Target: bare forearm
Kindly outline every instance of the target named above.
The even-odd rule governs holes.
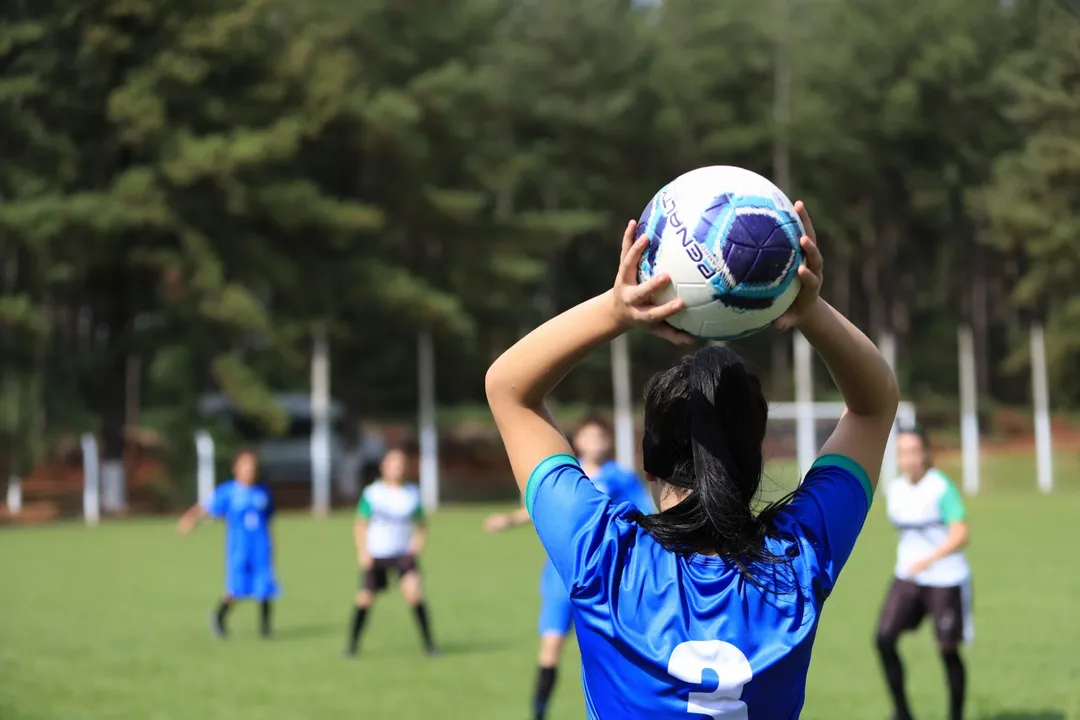
[[[353,533],[354,537],[354,542],[358,558],[361,558],[366,552],[366,537],[367,523],[362,521],[357,521],[354,525]]]
[[[534,408],[540,406],[546,397],[570,371],[579,362],[594,349],[612,340],[626,330],[613,308],[613,301],[610,292],[593,298],[565,312],[536,329],[504,353],[489,369],[486,380],[487,395],[490,403],[508,402]]]
[[[815,308],[800,324],[799,329],[824,361],[850,412],[862,416],[879,416],[892,422],[899,399],[899,392],[896,377],[877,348],[863,333],[832,307],[820,299]]]
[[[930,559],[932,561],[936,561],[941,559],[961,550],[967,545],[969,537],[966,523],[955,523],[949,526],[949,533],[945,541],[934,550]]]

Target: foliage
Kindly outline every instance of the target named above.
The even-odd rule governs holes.
[[[829,298],[870,331],[898,333],[905,386],[913,393],[954,393],[957,377],[949,358],[957,322],[973,323],[982,355],[980,389],[1000,401],[1024,402],[1028,386],[1016,362],[1032,314],[1046,316],[1060,404],[1080,404],[1080,386],[1068,371],[1080,357],[1079,307],[1071,282],[1080,270],[1080,22],[1045,2],[823,0],[817,3],[578,0],[437,0],[297,3],[283,0],[14,0],[0,25],[0,120],[7,140],[0,175],[0,440],[0,462],[29,463],[48,433],[100,429],[107,455],[118,456],[131,406],[168,421],[160,429],[186,448],[200,393],[223,392],[270,432],[285,427],[274,391],[305,388],[312,327],[330,329],[334,391],[356,417],[410,415],[415,407],[415,337],[421,329],[436,333],[442,403],[477,402],[488,361],[524,330],[609,283],[620,229],[666,180],[709,162],[739,164],[770,175],[788,145],[793,169],[790,192],[811,202],[829,259]],[[609,370],[601,353],[568,381],[567,399],[604,404]],[[634,339],[636,375],[669,363],[671,349]],[[791,69],[791,118],[773,114],[783,67]],[[759,367],[767,366],[768,342],[756,337],[743,348]]]

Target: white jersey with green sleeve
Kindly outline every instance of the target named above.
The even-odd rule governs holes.
[[[970,578],[970,568],[963,552],[958,551],[940,559],[923,572],[911,577],[907,571],[914,563],[925,558],[946,541],[949,531],[949,525],[966,520],[966,511],[959,491],[947,476],[935,468],[931,468],[922,479],[914,483],[905,475],[891,481],[886,488],[888,518],[900,534],[897,552],[896,577],[924,586],[935,587],[950,587],[964,584]]]
[[[418,524],[425,520],[418,485],[393,486],[379,479],[364,490],[357,507],[357,516],[367,520],[366,550],[371,557],[377,559],[391,558],[408,554],[410,541]]]

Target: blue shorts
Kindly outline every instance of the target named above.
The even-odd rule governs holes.
[[[274,569],[271,564],[246,561],[227,562],[226,570],[225,593],[235,599],[249,599],[259,601],[264,601],[276,598],[280,592],[280,588],[276,580]]]
[[[548,635],[567,635],[572,627],[572,609],[569,593],[552,563],[548,561],[545,565],[541,575],[540,587],[541,605],[538,622],[538,631],[541,636]]]

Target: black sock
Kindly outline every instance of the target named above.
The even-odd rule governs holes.
[[[231,600],[227,599],[223,599],[219,604],[215,614],[216,622],[218,630],[223,633],[225,632],[225,623],[227,615],[233,604]]]
[[[434,645],[431,636],[430,625],[425,605],[422,601],[413,607],[417,623],[420,629],[425,649],[433,649]]]
[[[271,633],[272,604],[269,600],[261,602],[260,613],[260,629],[263,637],[268,637]]]
[[[547,706],[556,682],[557,670],[555,667],[540,667],[538,672],[535,697],[534,700],[534,720],[543,720],[546,714]]]
[[[348,648],[350,653],[354,653],[358,650],[360,636],[366,621],[368,608],[356,606],[354,611]]]
[[[897,638],[892,636],[878,636],[877,641],[877,647],[886,679],[893,703],[897,720],[905,720],[911,716],[904,689],[904,675],[903,666],[896,647]]]
[[[966,674],[965,667],[958,651],[954,649],[942,652],[942,657],[945,667],[948,687],[949,703],[949,720],[962,720],[965,695]]]

